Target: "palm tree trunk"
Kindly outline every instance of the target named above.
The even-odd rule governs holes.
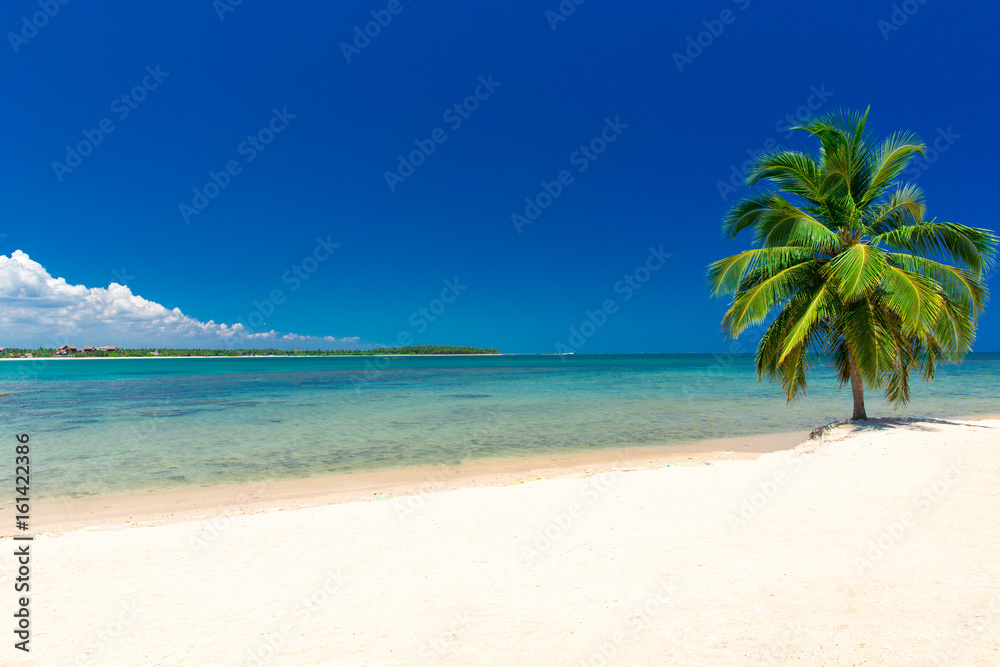
[[[863,380],[858,370],[856,362],[853,354],[849,353],[849,365],[851,386],[853,397],[853,413],[852,420],[866,420],[867,418],[864,402],[864,391]]]

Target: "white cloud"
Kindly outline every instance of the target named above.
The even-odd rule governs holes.
[[[53,278],[43,266],[17,249],[9,257],[0,255],[0,344],[9,347],[57,347],[61,345],[117,345],[121,347],[195,347],[218,348],[264,347],[322,349],[358,347],[358,337],[308,336],[272,331],[252,332],[239,323],[232,325],[203,322],[186,315],[178,308],[170,309],[136,295],[127,286],[111,283],[107,288],[68,284],[63,278]]]

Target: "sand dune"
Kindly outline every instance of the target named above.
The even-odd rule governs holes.
[[[382,664],[623,665],[997,665],[1000,656],[1000,421],[875,422],[863,427],[841,426],[792,450],[765,454],[758,458],[630,471],[598,466],[588,475],[402,497],[139,527],[105,528],[39,536],[33,543],[31,655],[4,646],[2,664],[73,665],[378,665]],[[3,589],[10,591],[12,541],[3,540]]]

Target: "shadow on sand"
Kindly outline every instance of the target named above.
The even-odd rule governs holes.
[[[849,433],[860,433],[874,431],[884,431],[896,429],[930,432],[936,431],[938,426],[963,426],[977,428],[990,428],[983,425],[962,421],[951,421],[942,419],[909,417],[883,417],[855,421],[849,419],[830,423],[813,430],[810,434],[810,439],[821,438],[830,432],[840,427],[845,426],[851,427]]]

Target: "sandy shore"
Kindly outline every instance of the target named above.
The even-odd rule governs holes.
[[[294,479],[116,495],[44,500],[33,502],[33,530],[37,533],[62,532],[100,526],[157,525],[192,519],[367,500],[384,500],[388,498],[491,485],[503,485],[538,479],[579,477],[614,468],[640,468],[673,465],[700,465],[707,461],[755,458],[763,453],[791,449],[808,437],[808,432],[789,432],[697,441],[663,446],[597,450],[561,454],[468,460],[457,466],[422,466],[314,478]],[[10,503],[0,507],[0,526],[13,525],[16,513]]]
[[[0,663],[43,665],[313,665],[447,664],[560,665],[858,665],[1000,665],[1000,420],[931,422],[878,422],[837,428],[792,450],[644,470],[617,462],[555,478],[302,508],[262,507],[255,513],[41,535],[32,542],[32,653],[15,652],[10,630]],[[7,591],[6,609],[14,606],[14,543],[5,538],[0,559],[0,590]]]

